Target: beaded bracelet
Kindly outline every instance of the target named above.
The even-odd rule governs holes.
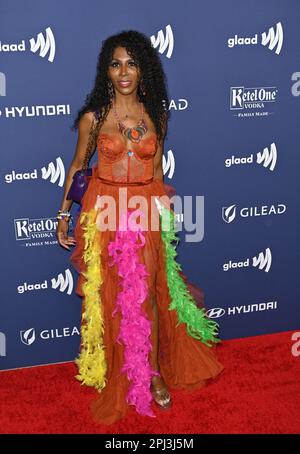
[[[58,211],[58,215],[56,217],[57,220],[65,219],[68,223],[72,217],[70,212],[69,211],[59,210]]]

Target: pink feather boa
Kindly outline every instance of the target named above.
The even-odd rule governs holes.
[[[126,397],[128,403],[135,406],[138,413],[150,416],[155,417],[151,407],[152,395],[150,390],[151,380],[154,375],[160,374],[152,368],[149,362],[149,352],[153,349],[149,338],[151,334],[151,323],[143,313],[141,306],[148,296],[149,292],[148,285],[146,279],[149,275],[144,264],[140,263],[137,250],[145,245],[145,237],[140,226],[131,228],[128,210],[122,217],[121,224],[123,230],[117,229],[114,241],[111,241],[108,246],[109,255],[113,258],[108,266],[118,265],[118,274],[121,278],[122,290],[118,293],[116,301],[116,306],[113,312],[114,317],[119,309],[122,315],[120,324],[120,328],[117,341],[124,344],[124,362],[121,371],[126,372],[130,385]],[[143,217],[143,213],[138,210],[141,214]]]

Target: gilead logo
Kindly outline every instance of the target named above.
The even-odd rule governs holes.
[[[48,339],[53,339],[58,338],[67,337],[80,334],[78,329],[77,327],[73,327],[72,329],[68,327],[65,327],[61,329],[55,329],[45,330],[41,331],[40,335],[41,339],[47,340]]]
[[[173,110],[178,111],[185,110],[187,109],[189,105],[188,100],[184,98],[180,98],[176,99],[176,100],[172,98],[169,103],[169,110]],[[166,105],[165,101],[164,104]]]
[[[282,204],[272,205],[269,206],[265,205],[260,207],[256,206],[242,207],[238,209],[236,204],[226,207],[222,207],[222,218],[224,222],[229,223],[233,222],[236,218],[237,214],[243,218],[254,217],[258,217],[272,215],[280,215],[286,212],[286,205]]]
[[[56,328],[57,329],[48,329],[42,330],[39,334],[38,338],[44,340],[55,339],[73,336],[76,335],[80,335],[79,329],[75,326],[72,328],[68,327],[64,327],[60,329]],[[33,344],[37,340],[35,327],[29,329],[20,331],[20,338],[23,343],[28,346]]]
[[[23,344],[24,343],[26,345],[30,345],[34,342],[36,338],[35,333],[35,329],[33,328],[31,328],[27,330],[21,330],[20,333],[20,338]]]

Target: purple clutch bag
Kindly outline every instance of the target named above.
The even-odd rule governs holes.
[[[92,168],[84,168],[84,165],[83,168],[75,172],[73,176],[73,180],[66,198],[68,200],[72,200],[77,203],[81,204],[82,199],[86,191],[93,172]],[[88,143],[86,153],[85,161],[89,162],[88,161],[90,150],[90,139],[92,134],[93,128],[93,124],[90,130]],[[93,113],[98,124],[99,123],[100,115],[99,110],[97,110]]]
[[[80,204],[84,194],[88,186],[90,179],[92,175],[92,168],[89,168],[85,170],[79,170],[75,172],[73,176],[73,180],[68,193],[67,196],[67,200],[72,200],[77,203]]]

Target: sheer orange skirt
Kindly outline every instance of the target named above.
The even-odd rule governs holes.
[[[216,345],[209,346],[188,334],[185,323],[178,323],[178,315],[176,311],[169,308],[172,301],[168,285],[166,267],[166,254],[161,232],[148,230],[143,233],[145,244],[137,250],[139,263],[145,266],[147,295],[140,307],[143,315],[150,325],[151,329],[149,336],[150,347],[154,341],[152,328],[154,320],[153,301],[155,301],[158,313],[158,358],[160,373],[170,390],[175,389],[183,389],[190,390],[204,386],[208,380],[216,377],[224,368],[217,358],[216,353]],[[103,339],[105,368],[105,386],[97,394],[91,405],[91,409],[94,419],[101,423],[110,424],[124,417],[130,405],[127,396],[132,383],[126,371],[122,370],[124,363],[125,346],[118,338],[122,321],[122,311],[116,312],[116,301],[121,290],[119,270],[117,264],[109,265],[111,258],[109,247],[116,239],[116,232],[112,230],[102,231],[96,238],[99,243],[99,249],[101,268],[101,284],[99,288],[103,325]],[[84,257],[85,240],[83,228],[78,215],[73,234],[76,240],[76,245],[71,254],[70,261],[79,274],[76,289],[76,293],[83,298],[82,303],[82,315],[85,311],[85,297],[83,286],[87,279],[86,275],[87,267]],[[111,195],[115,200],[118,208],[119,185],[105,183],[97,176],[97,167],[93,167],[93,174],[86,192],[82,201],[81,213],[93,210],[98,195]],[[151,203],[151,196],[172,195],[173,186],[165,185],[161,180],[154,180],[148,184],[142,185],[121,185],[127,188],[127,194],[128,198],[135,195],[144,196]],[[203,293],[200,288],[189,283],[182,271],[181,276],[199,308],[204,308]]]

